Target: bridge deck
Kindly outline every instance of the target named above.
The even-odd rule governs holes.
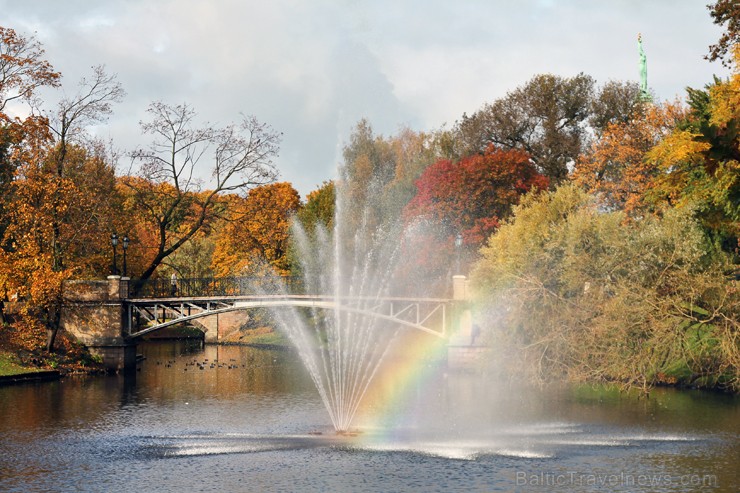
[[[375,298],[367,297],[344,297],[283,294],[279,295],[267,295],[201,296],[158,298],[132,298],[124,300],[127,314],[127,329],[125,337],[139,337],[165,327],[203,317],[230,311],[261,308],[287,307],[310,308],[336,310],[374,317],[420,330],[438,337],[446,337],[448,323],[447,308],[454,301],[446,298],[422,298],[400,297]],[[134,331],[134,317],[142,318],[148,322],[149,326]]]
[[[206,296],[141,298],[126,298],[123,302],[136,304],[149,303],[167,304],[172,303],[194,302],[217,301],[241,301],[264,300],[289,300],[296,299],[335,300],[377,301],[390,302],[418,302],[441,303],[449,303],[454,301],[448,298],[427,298],[405,297],[385,297],[381,298],[367,297],[337,297],[329,295],[296,295],[286,294],[284,295],[228,295]]]

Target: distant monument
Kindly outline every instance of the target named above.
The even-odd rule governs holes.
[[[648,90],[647,77],[647,59],[643,48],[642,41],[642,37],[640,33],[638,33],[638,50],[639,54],[640,90],[640,99],[644,101],[651,101],[651,97]]]

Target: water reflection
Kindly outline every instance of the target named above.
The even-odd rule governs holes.
[[[498,385],[486,376],[451,372],[430,360],[420,378],[409,379],[401,362],[388,365],[388,371],[380,375],[359,423],[362,429],[357,436],[336,436],[309,377],[292,351],[161,343],[140,348],[147,358],[134,375],[67,379],[58,382],[0,387],[0,491],[151,491],[155,484],[158,491],[488,491],[737,491],[739,407],[737,398],[708,393],[657,389],[647,401],[624,397],[617,393],[589,388],[529,390],[513,385]],[[648,487],[629,483],[630,477],[662,475],[671,481]],[[617,483],[599,488],[584,481],[596,475],[623,474]],[[581,484],[572,477],[563,484],[545,484],[566,473],[579,473]],[[710,476],[711,484],[680,484],[682,479]]]

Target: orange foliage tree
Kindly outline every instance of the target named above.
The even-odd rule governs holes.
[[[740,233],[740,74],[737,69],[727,82],[717,79],[704,90],[688,89],[687,105],[680,102],[646,105],[640,113],[627,122],[611,124],[577,162],[572,179],[588,191],[600,197],[602,205],[611,210],[623,210],[632,217],[640,217],[649,212],[659,212],[672,207],[694,207],[697,216],[709,232],[727,248],[737,248],[737,238]],[[740,52],[735,51],[736,67]]]
[[[50,140],[46,119],[32,115],[24,120],[7,114],[6,110],[9,103],[30,102],[38,88],[44,86],[58,86],[60,76],[43,57],[45,51],[34,37],[25,37],[8,28],[0,27],[0,321],[4,321],[3,304],[11,294],[35,295],[43,302],[49,293],[56,300],[55,288],[61,285],[52,271],[47,252],[43,251],[43,237],[23,228],[14,217],[19,214],[19,208],[26,206],[17,193],[17,183],[24,158],[32,158],[37,163],[46,156],[41,150]],[[44,271],[40,277],[44,283],[34,283],[38,271]]]
[[[228,200],[233,202],[229,220],[219,233],[214,253],[212,266],[216,276],[255,275],[263,274],[266,268],[279,275],[287,275],[290,271],[289,255],[287,255],[291,220],[300,207],[300,196],[290,183],[282,182],[261,186],[250,190],[246,198],[232,196]]]
[[[485,153],[468,156],[457,162],[441,160],[428,167],[416,182],[418,193],[405,208],[404,215],[407,221],[414,224],[407,249],[416,260],[405,264],[410,268],[404,275],[410,279],[420,275],[429,281],[438,280],[444,287],[449,283],[445,277],[449,273],[455,258],[454,241],[458,233],[463,239],[462,251],[456,252],[464,259],[475,252],[511,213],[513,206],[517,204],[521,196],[533,189],[548,189],[549,179],[537,171],[526,152],[514,149],[504,150],[489,145]]]
[[[490,145],[485,153],[468,156],[455,163],[448,160],[441,160],[427,168],[416,183],[418,192],[405,209],[404,214],[410,220],[421,218],[434,224],[435,230],[440,237],[452,237],[461,232],[466,244],[476,247],[482,244],[498,226],[499,222],[509,216],[513,206],[517,204],[520,196],[533,188],[546,189],[549,183],[546,177],[537,172],[527,153],[519,150],[503,150]]]
[[[102,122],[111,110],[111,104],[123,95],[119,85],[100,68],[96,69],[92,79],[82,81],[79,92],[71,98],[64,98],[48,118],[35,115],[35,89],[43,85],[57,86],[59,76],[42,57],[43,51],[34,38],[22,38],[9,29],[0,29],[3,74],[0,78],[0,105],[4,109],[9,101],[32,103],[30,116],[24,120],[1,114],[1,132],[5,146],[0,156],[7,181],[3,183],[3,220],[0,229],[0,286],[3,296],[13,293],[28,300],[26,307],[47,329],[47,350],[52,350],[59,325],[62,281],[72,276],[92,275],[100,272],[107,234],[100,234],[107,226],[111,215],[108,203],[113,191],[114,170],[107,162],[101,146],[90,145],[84,130],[87,125]]]
[[[739,248],[740,225],[740,48],[736,48],[734,54],[734,73],[727,81],[716,80],[704,90],[688,89],[689,114],[679,126],[649,152],[648,159],[656,164],[661,172],[649,196],[655,201],[667,203],[674,207],[693,207],[707,229],[729,249]]]
[[[655,163],[646,158],[648,152],[671,132],[687,113],[685,106],[677,102],[663,104],[647,105],[630,120],[608,124],[602,134],[576,162],[575,169],[571,177],[574,182],[600,198],[604,206],[611,210],[621,209],[631,214],[637,211],[643,211],[647,207],[646,192],[653,186],[659,171]]]
[[[5,112],[6,106],[10,101],[30,101],[39,87],[46,86],[55,87],[59,85],[60,73],[54,71],[50,63],[43,58],[44,50],[38,40],[34,37],[24,37],[12,29],[0,26],[0,113]]]

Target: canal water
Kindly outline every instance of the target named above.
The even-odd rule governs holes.
[[[586,492],[599,491],[650,492],[738,492],[740,455],[740,400],[716,393],[658,389],[646,400],[601,389],[528,389],[483,375],[450,371],[432,360],[411,371],[401,363],[391,364],[368,394],[365,407],[358,412],[356,433],[337,437],[309,377],[292,351],[166,342],[140,346],[146,358],[131,376],[73,377],[54,382],[0,387],[0,492],[192,492],[335,491],[342,492],[439,491]]]

